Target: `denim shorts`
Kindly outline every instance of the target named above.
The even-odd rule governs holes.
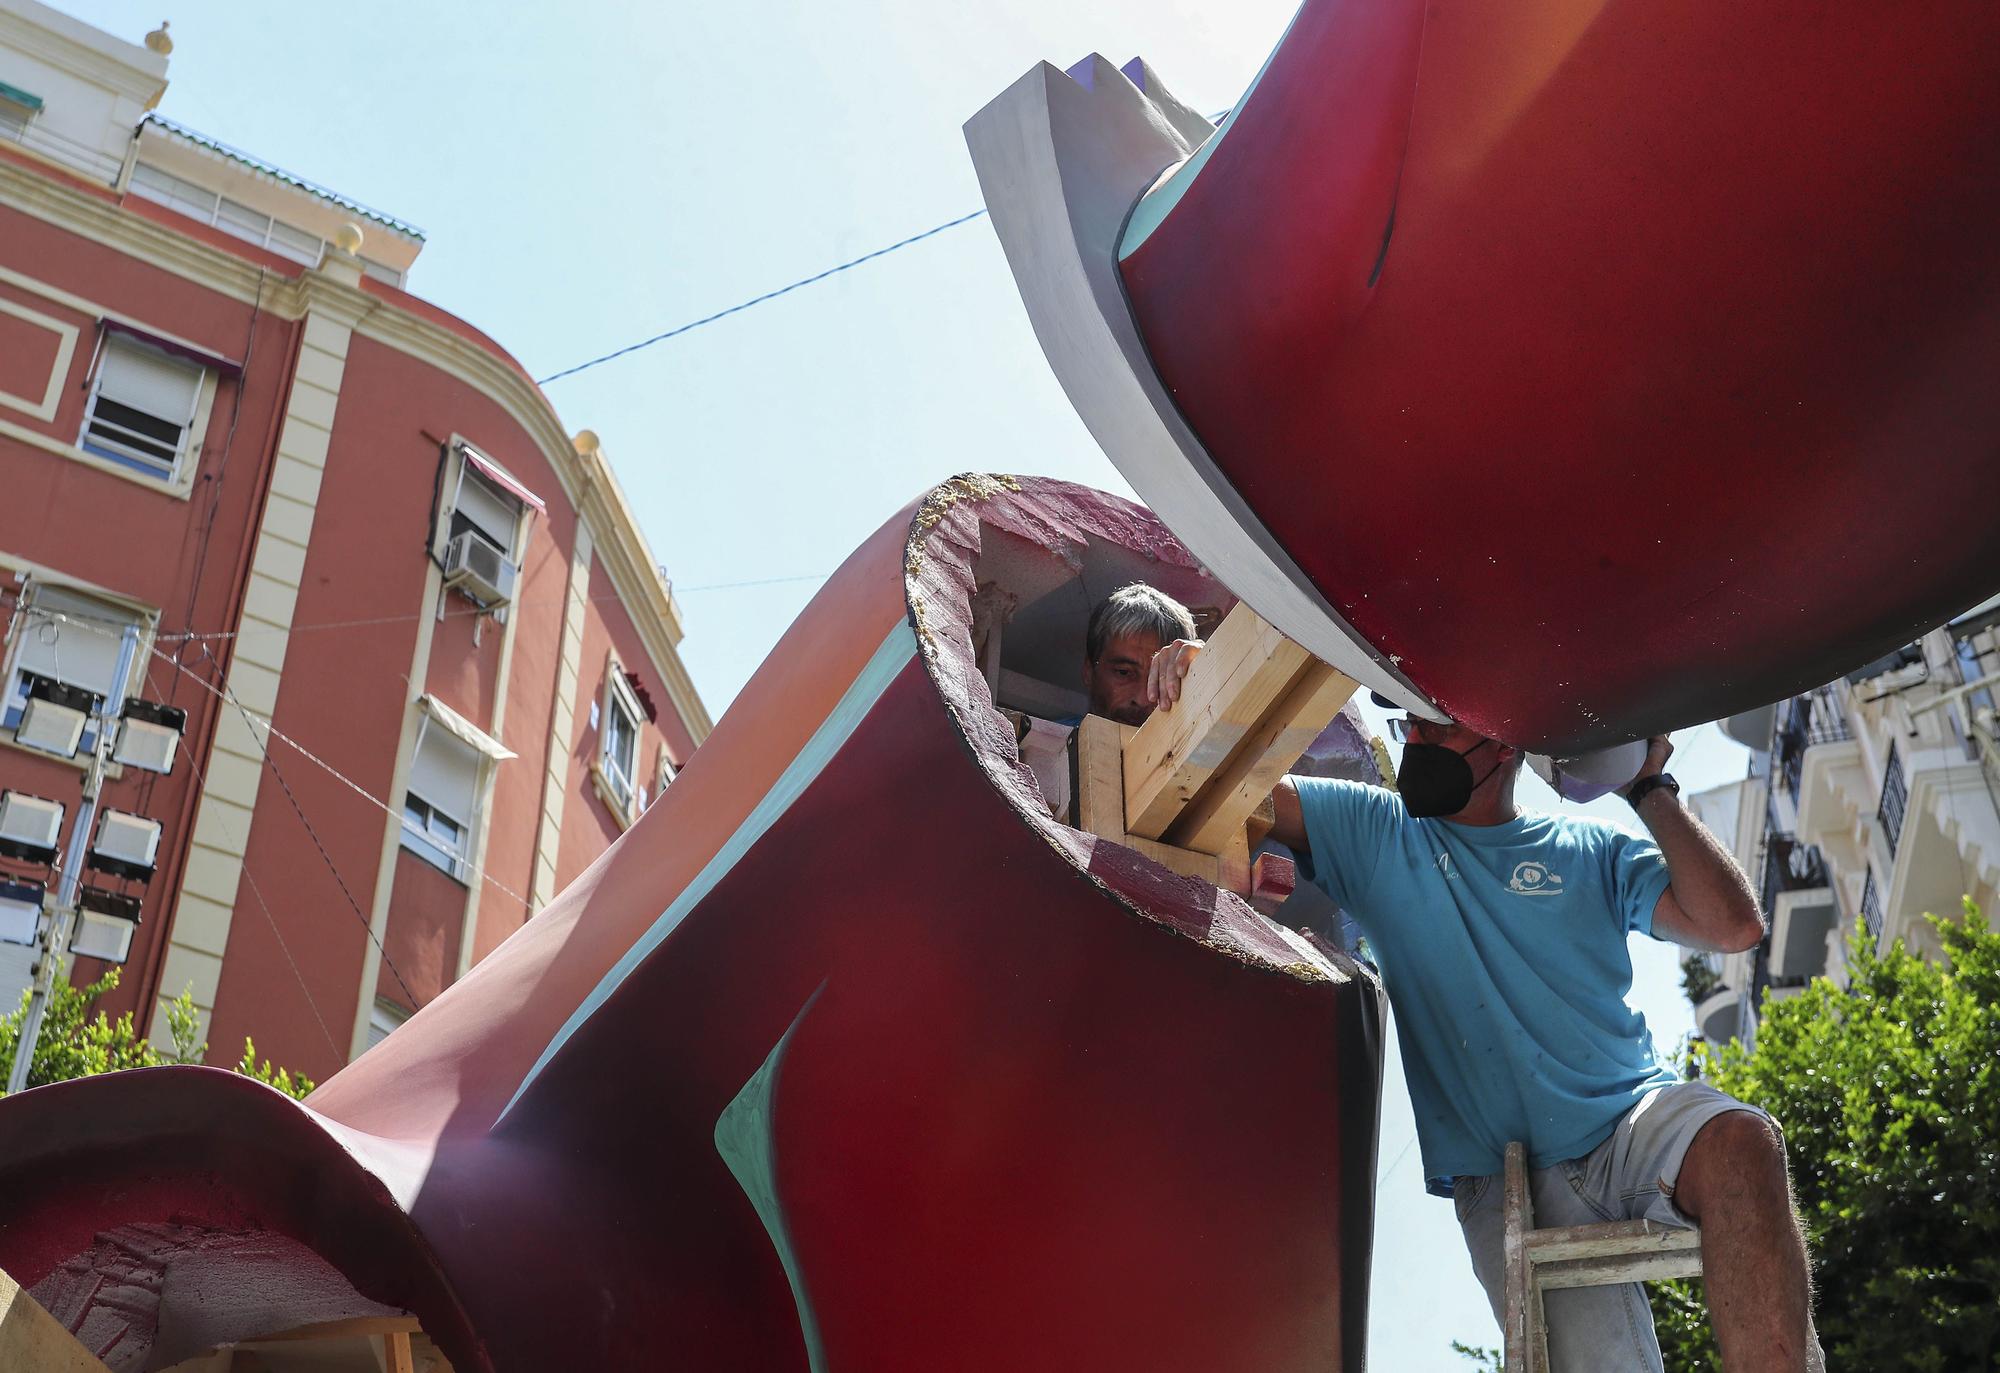
[[[1693,1224],[1675,1205],[1671,1196],[1686,1152],[1696,1133],[1709,1121],[1732,1110],[1766,1114],[1699,1081],[1667,1085],[1643,1097],[1618,1123],[1609,1137],[1587,1155],[1528,1172],[1536,1229],[1643,1218],[1682,1229]],[[1551,1373],[1662,1373],[1662,1359],[1642,1284],[1547,1290],[1544,1295]],[[1454,1186],[1455,1207],[1476,1274],[1498,1321],[1504,1330],[1504,1190],[1497,1176],[1457,1177]]]

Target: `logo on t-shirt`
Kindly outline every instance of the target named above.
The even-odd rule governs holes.
[[[1444,877],[1449,880],[1456,880],[1459,875],[1451,854],[1447,851],[1439,853],[1436,860],[1436,866]]]
[[[1528,895],[1557,895],[1562,893],[1563,878],[1538,861],[1529,860],[1518,863],[1508,882],[1508,889],[1514,893]]]

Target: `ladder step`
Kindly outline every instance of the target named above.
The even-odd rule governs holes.
[[[1530,1230],[1523,1238],[1529,1262],[1540,1267],[1551,1263],[1577,1259],[1656,1253],[1698,1252],[1701,1245],[1699,1231],[1667,1226],[1643,1220]]]
[[[1536,1265],[1533,1271],[1537,1286],[1544,1290],[1702,1276],[1702,1262],[1698,1250],[1681,1249],[1574,1259]]]

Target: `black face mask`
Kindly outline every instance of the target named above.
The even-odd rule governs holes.
[[[1429,818],[1452,815],[1464,809],[1470,802],[1473,792],[1499,768],[1498,762],[1476,781],[1467,759],[1470,753],[1494,741],[1483,740],[1462,753],[1445,746],[1412,741],[1405,744],[1397,781],[1398,790],[1411,818]]]

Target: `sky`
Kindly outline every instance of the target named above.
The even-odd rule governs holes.
[[[726,6],[574,0],[562,6],[354,0],[337,7],[241,4],[241,0],[57,0],[63,10],[135,42],[167,13],[176,45],[161,113],[428,231],[408,287],[492,334],[540,378],[964,215],[982,204],[960,127],[980,106],[1043,59],[1064,67],[1094,50],[1119,63],[1141,54],[1187,104],[1212,113],[1235,102],[1292,15],[1287,0],[995,0],[972,6],[921,0],[743,0]],[[594,428],[679,598],[687,628],[681,652],[711,713],[718,717],[823,579],[872,531],[932,484],[963,470],[1041,473],[1131,494],[1075,416],[1041,356],[989,223],[981,218],[779,300],[548,386],[567,429]],[[1464,1257],[1449,1204],[1425,1196],[1394,1043],[1385,1070],[1370,1367],[1390,1373],[1461,1373],[1450,1340],[1497,1346],[1498,1334]],[[1672,948],[1637,939],[1633,997],[1666,1045],[1693,1029]],[[1745,752],[1707,726],[1682,738],[1674,769],[1691,791],[1743,775]],[[1590,808],[1629,823],[1610,800]]]

